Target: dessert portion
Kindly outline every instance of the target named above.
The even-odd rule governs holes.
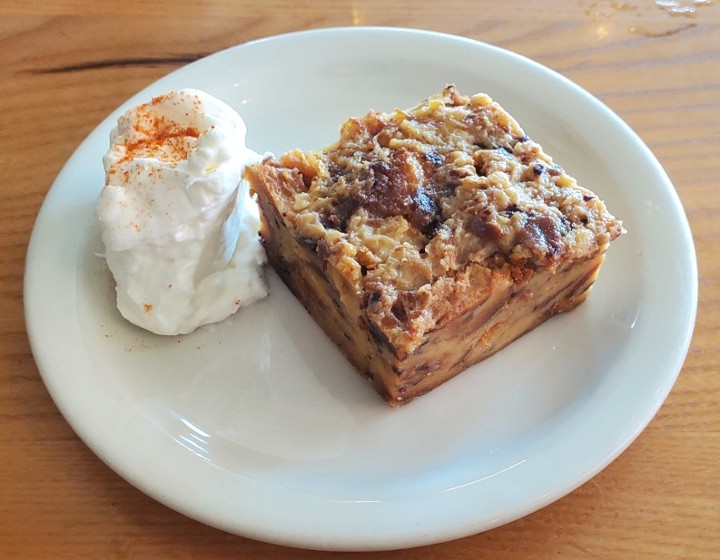
[[[117,307],[127,320],[154,333],[168,335],[189,333],[202,325],[223,320],[239,308],[265,296],[268,290],[261,270],[266,258],[258,237],[259,215],[243,177],[246,165],[259,161],[260,156],[245,146],[246,127],[240,116],[226,104],[202,91],[184,89],[159,96],[126,112],[111,133],[111,145],[103,161],[106,174],[105,185],[98,198],[96,212],[100,222],[107,263],[116,281]]]
[[[526,135],[514,118],[486,95],[462,96],[452,85],[413,108],[385,113],[371,112],[361,118],[351,118],[342,125],[338,142],[316,153],[293,151],[248,167],[248,179],[261,207],[261,235],[270,263],[327,334],[390,405],[399,406],[427,392],[477,362],[483,360],[557,313],[571,310],[585,300],[601,266],[609,243],[623,232],[621,224],[592,192],[583,188]]]

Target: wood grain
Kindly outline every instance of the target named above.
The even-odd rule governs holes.
[[[636,130],[666,168],[686,209],[696,244],[700,276],[699,312],[691,349],[675,388],[649,427],[623,455],[595,478],[565,498],[532,515],[495,530],[447,543],[412,550],[353,555],[364,558],[493,558],[502,559],[587,558],[720,559],[720,196],[718,189],[720,142],[720,5],[696,5],[693,17],[673,16],[649,0],[630,0],[624,3],[591,0],[455,1],[427,3],[348,0],[248,2],[222,1],[93,2],[62,0],[23,2],[0,0],[0,168],[4,169],[0,210],[0,549],[0,558],[24,559],[235,558],[302,559],[335,555],[279,547],[227,534],[191,520],[151,500],[117,476],[86,448],[60,415],[45,390],[32,357],[24,324],[22,293],[24,258],[34,219],[55,176],[85,136],[120,103],[146,85],[187,62],[226,47],[260,37],[301,29],[350,25],[387,25],[432,29],[486,41],[530,57],[566,75],[605,102]]]

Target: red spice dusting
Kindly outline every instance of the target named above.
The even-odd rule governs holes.
[[[145,303],[144,305],[143,303],[143,309],[145,313],[149,313],[151,312],[153,308],[152,304]]]
[[[178,161],[186,159],[190,148],[188,139],[197,139],[201,133],[194,127],[180,127],[178,123],[151,113],[147,111],[138,111],[137,123],[132,126],[140,138],[125,145],[125,153],[120,162],[128,161],[135,158],[152,156],[165,161]],[[163,98],[153,98],[153,103],[156,103]]]

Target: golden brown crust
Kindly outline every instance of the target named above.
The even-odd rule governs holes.
[[[607,244],[621,234],[622,226],[593,193],[577,185],[537,144],[528,138],[515,120],[485,94],[463,97],[451,86],[412,109],[370,114],[344,122],[339,142],[318,153],[292,152],[249,168],[248,177],[261,202],[266,220],[262,232],[268,245],[273,232],[282,229],[316,260],[328,276],[334,276],[342,306],[351,300],[366,331],[387,347],[394,360],[405,361],[449,324],[487,302],[502,284],[515,294],[541,273],[551,277],[560,270],[569,270],[567,263],[598,260],[591,268],[597,270]],[[584,295],[560,305],[560,294],[551,314],[576,306]],[[269,212],[275,213],[276,225],[266,223]],[[292,251],[289,240],[283,250]]]

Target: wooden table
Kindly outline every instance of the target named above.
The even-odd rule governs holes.
[[[699,312],[693,342],[675,388],[651,425],[619,459],[581,488],[547,508],[501,528],[452,542],[406,551],[363,554],[362,558],[629,558],[658,559],[720,558],[720,210],[720,5],[683,2],[695,10],[691,15],[674,14],[650,0],[543,0],[414,2],[369,0],[238,2],[229,1],[84,2],[77,0],[19,2],[0,0],[0,168],[5,169],[1,186],[0,265],[0,559],[259,558],[316,558],[326,554],[271,545],[227,534],[184,517],[139,492],[106,467],[75,435],[48,396],[31,354],[24,323],[22,281],[27,244],[39,206],[58,171],[86,135],[121,102],[146,85],[187,62],[232,45],[277,33],[328,26],[385,25],[433,29],[481,40],[524,54],[566,75],[604,101],[639,133],[667,170],[686,209],[696,242],[700,275]]]

